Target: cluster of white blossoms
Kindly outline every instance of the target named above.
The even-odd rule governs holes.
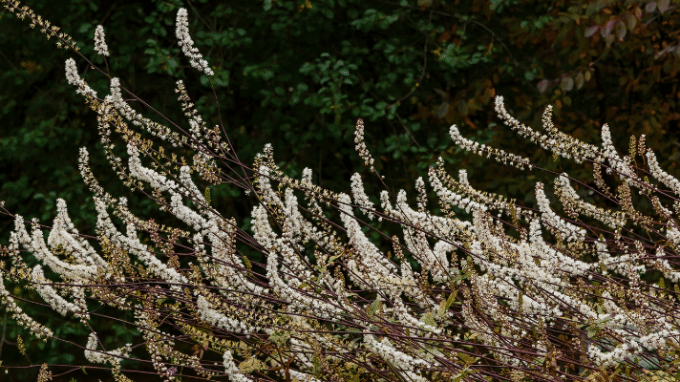
[[[96,276],[98,272],[97,266],[89,264],[81,258],[76,257],[76,262],[73,263],[64,261],[51,251],[44,239],[42,230],[34,219],[33,224],[33,229],[30,237],[26,230],[23,218],[19,215],[15,215],[15,230],[11,235],[10,239],[16,238],[16,247],[19,243],[25,248],[31,251],[37,259],[41,261],[53,271],[62,276],[72,280],[78,281]],[[54,250],[59,249],[57,246]]]
[[[441,200],[448,205],[457,207],[463,209],[467,214],[474,210],[479,210],[486,211],[488,207],[470,197],[467,197],[451,190],[445,187],[437,175],[434,169],[430,168],[429,175],[429,179],[434,191]]]
[[[671,189],[676,195],[680,196],[680,181],[661,169],[654,153],[649,149],[645,154],[650,171],[654,178],[658,180],[665,185]]]
[[[550,207],[550,202],[545,194],[543,184],[539,182],[536,184],[535,191],[536,198],[539,209],[542,212],[541,217],[541,221],[545,224],[547,228],[560,233],[568,241],[584,241],[586,234],[586,230],[566,221],[554,212]]]
[[[639,183],[639,179],[635,173],[632,166],[631,158],[627,155],[622,159],[618,154],[612,142],[608,124],[603,124],[601,131],[602,144],[603,150],[600,151],[602,156],[607,159],[611,167],[607,169],[607,173],[611,173],[612,169],[622,176],[623,181],[632,186]]]
[[[242,373],[240,371],[234,362],[232,354],[228,349],[223,355],[223,365],[225,370],[228,377],[231,382],[248,382],[253,381],[246,376]]]
[[[205,321],[216,327],[224,329],[230,332],[246,334],[249,334],[255,331],[259,330],[259,328],[252,328],[247,324],[242,321],[231,318],[223,315],[213,308],[206,298],[202,296],[198,296],[196,305],[198,309],[199,317]]]
[[[4,285],[4,274],[0,270],[0,301],[7,311],[12,313],[12,318],[21,326],[28,329],[37,339],[45,339],[53,337],[54,334],[52,330],[45,326],[40,324],[28,315],[16,304],[15,300],[7,290]],[[10,251],[16,243],[12,241],[12,237],[10,240]]]
[[[644,338],[643,332],[629,333],[639,318],[628,314],[615,304],[608,300],[605,312],[599,313],[583,302],[569,280],[576,276],[588,281],[600,269],[598,264],[587,263],[555,248],[542,238],[541,223],[568,243],[584,245],[588,232],[581,226],[568,222],[551,209],[541,183],[536,188],[540,219],[531,219],[529,234],[526,239],[516,242],[509,241],[491,222],[486,213],[488,207],[469,196],[458,195],[447,189],[436,174],[431,171],[431,183],[443,202],[473,212],[473,224],[455,219],[438,217],[416,211],[408,206],[405,191],[399,191],[397,198],[397,208],[392,207],[386,192],[381,197],[385,217],[398,218],[402,223],[407,250],[430,273],[434,281],[448,281],[459,272],[449,267],[446,253],[460,248],[462,238],[469,246],[473,263],[486,274],[472,277],[472,288],[481,298],[479,305],[488,316],[501,319],[504,310],[494,299],[501,298],[517,310],[543,319],[530,320],[535,325],[555,322],[569,311],[570,316],[580,314],[615,331],[628,330],[627,338]],[[355,284],[368,288],[379,288],[389,296],[394,319],[410,327],[440,333],[440,329],[413,317],[400,297],[403,291],[417,300],[417,293],[408,293],[409,271],[403,271],[401,276],[375,245],[367,238],[354,216],[350,199],[347,195],[339,194],[338,205],[348,242],[358,257],[348,260],[349,277]],[[276,235],[266,221],[266,209],[259,207],[253,211],[257,214],[258,238],[269,248],[277,248],[280,256],[293,258],[298,255],[288,247],[271,245]],[[478,333],[478,338],[489,346],[498,347],[502,344],[490,329],[486,329],[471,315],[465,315],[465,325]],[[522,328],[527,324],[527,317],[520,319],[505,317],[502,332],[517,343],[527,334]],[[272,189],[269,179],[261,179],[264,200],[271,205],[281,205]],[[562,176],[557,184],[562,186],[572,201],[579,201],[579,197],[569,185],[566,177]],[[600,252],[601,265],[607,268],[615,266],[608,252]],[[431,247],[423,233],[440,235],[443,240]],[[535,351],[548,352],[544,341],[533,344]],[[507,353],[499,350],[495,355],[510,362]],[[353,194],[362,195],[358,183],[353,182]],[[471,187],[463,172],[459,184]],[[617,228],[624,223],[604,221]],[[362,206],[355,196],[355,202],[363,210],[373,206]],[[260,174],[270,174],[269,169],[262,168]],[[525,292],[517,291],[517,282]],[[291,225],[284,225],[284,232],[290,229]],[[271,254],[269,261],[273,263],[275,254]],[[638,272],[643,269],[637,266],[632,269]],[[284,193],[291,196],[292,190],[288,189]],[[601,357],[591,350],[592,357]],[[618,258],[625,264],[627,257]],[[616,312],[616,319],[610,318]],[[467,266],[462,260],[461,267]]]
[[[199,53],[198,48],[194,47],[194,43],[189,33],[188,24],[188,14],[186,8],[182,8],[177,12],[176,23],[176,36],[180,46],[185,56],[189,58],[192,66],[196,69],[205,73],[210,77],[214,74],[207,61],[203,59],[203,56]]]
[[[104,350],[97,350],[99,340],[96,333],[92,332],[88,337],[88,341],[86,345],[85,356],[90,362],[97,363],[109,363],[119,370],[120,366],[121,359],[129,357],[133,345],[129,343],[123,347],[113,350],[106,351]]]
[[[76,93],[85,96],[90,96],[97,99],[97,92],[92,89],[80,76],[77,69],[75,60],[69,57],[66,61],[65,69],[66,67],[66,78],[68,83],[77,87]]]
[[[123,380],[119,362],[131,356],[131,344],[112,351],[101,350],[88,308],[96,302],[134,313],[153,366],[163,380],[174,381],[179,369],[207,378],[226,376],[231,381],[288,379],[302,381],[376,379],[407,381],[509,379],[523,373],[534,380],[580,378],[597,379],[597,370],[642,358],[650,362],[677,360],[680,333],[676,299],[664,283],[680,281],[675,252],[680,245],[680,232],[671,210],[663,205],[672,197],[636,175],[634,155],[621,158],[615,150],[607,126],[603,126],[601,149],[560,133],[551,121],[551,107],[542,115],[546,134],[539,134],[511,117],[499,96],[496,100],[498,115],[513,130],[559,156],[604,167],[622,183],[617,195],[607,194],[618,207],[613,209],[585,202],[572,186],[573,181],[566,172],[555,177],[554,189],[567,219],[551,204],[542,183],[535,183],[536,210],[474,188],[464,169],[459,171],[457,181],[447,173],[442,159],[414,184],[417,195],[382,190],[379,208],[371,201],[359,172],[350,177],[351,195],[325,190],[313,183],[311,170],[304,169],[301,180],[288,178],[276,164],[271,145],[267,145],[251,167],[239,162],[232,149],[218,144],[218,129],[210,130],[194,109],[180,81],[177,91],[191,129],[182,137],[143,117],[123,100],[119,78],[111,78],[110,94],[100,100],[79,76],[73,59],[66,61],[67,79],[96,111],[107,158],[131,190],[148,190],[167,216],[184,229],[138,218],[127,207],[127,198],[113,198],[97,182],[89,167],[87,149],[80,150],[80,171],[95,196],[97,248],[73,226],[63,199],[57,201],[57,215],[46,241],[42,227],[33,219],[30,235],[23,217],[16,215],[7,252],[13,265],[0,271],[0,299],[16,320],[40,339],[54,334],[24,313],[3,283],[24,279],[53,310],[65,316],[75,316],[91,329],[84,352],[89,362],[111,364],[117,380]],[[211,184],[236,184],[249,191],[250,235],[235,217],[225,217],[211,206],[209,189],[202,193],[197,178]],[[454,125],[448,130],[455,145],[520,168],[534,168],[528,159],[465,139]],[[209,75],[214,74],[189,37],[187,10],[177,13],[177,37],[192,66]],[[128,129],[128,121],[175,145],[194,151],[193,165],[167,158],[159,146]],[[663,171],[641,138],[638,152],[646,157],[651,176],[680,196],[680,181]],[[357,121],[354,146],[365,164],[375,173],[373,159],[364,141],[364,121]],[[635,209],[630,187],[636,187],[664,222],[659,222]],[[112,154],[111,127],[121,134],[127,148],[128,162]],[[102,27],[94,32],[97,53],[108,55]],[[657,286],[643,282],[643,274],[663,274]],[[239,166],[214,170],[226,158]],[[24,260],[28,252],[40,263],[29,267]],[[354,214],[358,209],[374,223],[364,222]],[[427,195],[441,207],[438,211],[431,206]],[[597,226],[585,224],[581,219],[595,220]],[[399,235],[387,234],[396,225]]]
[[[486,154],[487,158],[494,157],[498,162],[516,167],[520,169],[529,168],[530,171],[533,166],[528,158],[523,157],[494,148],[465,138],[461,135],[456,125],[451,125],[449,132],[451,137],[455,144],[460,147],[475,154],[482,156]]]
[[[572,187],[567,174],[563,173],[555,179],[555,189],[563,205],[567,208],[572,209],[580,214],[594,218],[598,220],[614,230],[624,226],[626,221],[625,213],[618,211],[612,212],[581,200],[581,198]]]
[[[363,184],[359,173],[354,173],[350,179],[351,188],[355,203],[360,207],[370,220],[373,220],[375,216],[372,211],[374,208],[373,202],[371,202],[369,198],[366,194],[364,190]]]
[[[70,302],[61,297],[53,287],[48,284],[43,272],[42,267],[38,264],[33,268],[32,277],[34,283],[35,281],[36,288],[41,297],[57,312],[62,315],[66,315],[66,313],[71,312],[77,315],[82,315],[87,319],[89,319],[89,313],[87,313],[87,307],[78,305]],[[75,291],[82,290],[81,288],[75,287]]]
[[[120,80],[115,77],[110,79],[110,90],[111,94],[106,97],[106,100],[111,102],[118,111],[127,119],[133,121],[133,123],[139,125],[143,119],[142,115],[136,112],[124,101],[120,87]]]
[[[403,374],[408,380],[416,382],[426,382],[427,380],[418,374],[415,370],[416,367],[428,367],[428,362],[422,359],[416,358],[399,350],[393,346],[387,338],[383,338],[382,341],[377,341],[374,335],[370,334],[364,334],[364,342],[369,349],[387,362],[391,363],[396,368],[398,372]]]
[[[109,215],[103,202],[97,198],[94,198],[95,206],[98,213],[97,227],[101,232],[105,232],[110,240],[114,243],[123,247],[131,253],[137,256],[148,268],[151,272],[167,282],[175,289],[179,289],[181,285],[188,283],[187,278],[161,261],[149,251],[148,246],[140,242],[138,237],[136,228],[132,222],[128,222],[126,235],[121,234],[114,225]]]
[[[53,226],[49,233],[47,242],[50,248],[61,248],[66,250],[78,259],[80,263],[86,264],[97,267],[104,271],[108,271],[108,264],[97,252],[91,244],[80,236],[78,231],[73,224],[68,214],[67,206],[64,200],[60,198],[57,201],[57,215],[53,222]]]
[[[497,96],[495,99],[495,109],[498,115],[508,127],[517,132],[521,137],[529,139],[530,141],[539,145],[544,149],[551,151],[561,157],[568,159],[572,159],[579,164],[586,159],[593,159],[598,157],[599,150],[594,146],[583,142],[559,131],[554,125],[552,121],[552,106],[548,106],[545,111],[542,119],[543,127],[548,134],[541,134],[521,123],[516,119],[506,110],[503,96]]]
[[[109,56],[108,47],[105,40],[105,36],[104,29],[102,25],[98,25],[95,30],[94,38],[95,44],[95,51],[100,55],[105,56]]]

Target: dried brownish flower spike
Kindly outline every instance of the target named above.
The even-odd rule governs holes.
[[[39,373],[37,381],[40,382],[45,382],[53,380],[51,371],[49,371],[48,366],[45,362],[41,367]]]
[[[36,14],[32,9],[26,6],[21,6],[19,0],[1,0],[4,6],[7,10],[15,15],[21,20],[28,19],[32,28],[38,27],[48,40],[52,37],[56,37],[58,40],[56,44],[58,48],[70,48],[76,52],[78,52],[79,48],[69,35],[62,32],[59,32],[60,28],[51,24],[48,20],[44,20],[41,16]]]
[[[359,155],[362,160],[364,161],[364,165],[368,166],[373,173],[375,171],[374,164],[374,160],[372,156],[368,150],[364,141],[364,125],[363,120],[359,118],[357,121],[355,131],[355,149]]]

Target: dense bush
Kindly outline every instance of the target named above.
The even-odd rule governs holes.
[[[410,207],[406,191],[395,192],[385,158],[376,160],[364,140],[365,126],[361,119],[353,130],[357,154],[371,169],[365,178],[347,168],[352,197],[319,184],[311,169],[280,168],[269,144],[254,159],[242,157],[224,122],[210,129],[206,120],[222,120],[219,107],[205,120],[191,101],[184,81],[175,82],[180,112],[169,116],[158,111],[107,72],[109,53],[102,27],[96,27],[93,61],[78,57],[108,79],[107,96],[101,98],[81,76],[75,60],[66,60],[66,78],[97,115],[102,150],[125,187],[149,197],[160,207],[157,212],[131,205],[125,197],[113,197],[91,169],[87,148],[80,150],[80,174],[95,196],[96,236],[81,235],[71,220],[65,201],[56,198],[57,217],[50,228],[33,221],[30,235],[21,216],[5,210],[15,220],[2,276],[19,287],[0,290],[6,308],[35,338],[67,341],[85,331],[88,340],[74,344],[89,362],[110,365],[115,379],[126,380],[125,371],[150,369],[166,380],[227,375],[230,380],[462,380],[538,380],[644,378],[650,369],[676,374],[677,344],[675,247],[680,237],[672,215],[677,214],[680,182],[661,170],[644,136],[630,138],[629,156],[618,156],[607,126],[602,128],[602,149],[567,136],[553,127],[551,106],[543,115],[544,136],[522,125],[506,111],[502,98],[496,97],[496,112],[508,127],[553,153],[552,167],[559,157],[592,165],[595,188],[536,164],[536,157],[516,155],[465,139],[454,125],[448,132],[458,147],[493,158],[523,174],[555,174],[555,191],[568,218],[555,214],[540,182],[535,185],[536,210],[496,195],[475,191],[463,170],[456,181],[446,171],[448,156],[426,170],[437,204],[431,203],[422,177],[415,182],[417,210]],[[176,22],[178,47],[202,75],[197,80],[216,91],[230,76],[204,61],[189,36],[187,10],[179,9]],[[73,315],[84,324],[79,331],[53,331],[22,312],[20,293],[32,301],[43,301],[62,315]],[[9,0],[8,8],[75,53],[80,50],[76,43],[30,11]],[[316,76],[331,68],[339,74],[338,89],[328,87],[330,107],[326,115],[341,106],[334,101],[352,65],[321,61],[299,72]],[[240,207],[253,207],[247,226],[230,216],[237,208],[218,209],[213,189],[237,199]],[[128,338],[101,335],[105,320],[116,321]],[[39,379],[70,368],[44,363]],[[285,107],[276,87],[263,106]],[[383,14],[366,11],[364,17],[374,22],[396,22]],[[320,121],[336,132],[343,115],[336,113],[334,121]],[[611,29],[619,26],[616,22],[601,32],[609,47]],[[421,149],[426,156],[449,145],[437,138],[441,148]],[[358,115],[371,114],[369,109],[349,108]],[[561,89],[571,91],[570,79],[565,79]],[[545,91],[550,84],[541,80],[538,90]],[[354,216],[363,211],[372,223]],[[598,195],[598,205],[583,200]],[[297,144],[293,135],[284,136],[288,143]],[[393,109],[376,108],[387,117]],[[25,353],[21,336],[16,345]],[[320,76],[321,86],[332,79]],[[42,229],[51,229],[46,242]],[[179,123],[181,113],[190,122]],[[465,212],[473,218],[458,220]],[[306,208],[297,203],[304,196]]]

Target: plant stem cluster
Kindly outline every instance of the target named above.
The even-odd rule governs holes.
[[[680,354],[678,266],[680,181],[660,168],[653,153],[633,137],[629,156],[621,157],[613,146],[606,124],[602,129],[602,147],[586,144],[555,129],[549,107],[543,116],[544,135],[514,120],[498,96],[495,105],[500,118],[520,135],[563,158],[593,164],[598,192],[608,200],[607,208],[585,200],[568,174],[556,174],[554,189],[564,212],[562,216],[541,183],[535,184],[537,210],[474,188],[463,169],[455,180],[440,161],[428,170],[429,187],[438,204],[428,202],[428,186],[421,177],[416,182],[417,195],[375,189],[384,184],[378,175],[373,183],[356,173],[351,178],[351,195],[315,186],[310,168],[298,180],[287,176],[276,164],[272,147],[267,145],[251,166],[241,161],[220,126],[210,129],[194,108],[181,80],[175,89],[190,128],[186,130],[168,120],[168,127],[144,117],[123,98],[124,89],[117,78],[110,78],[110,94],[100,98],[78,74],[73,58],[66,62],[66,77],[98,117],[99,132],[107,159],[125,185],[152,198],[169,217],[164,224],[134,215],[124,197],[114,198],[100,185],[90,167],[87,148],[80,149],[80,172],[93,194],[97,213],[96,237],[81,235],[71,222],[66,205],[62,200],[46,241],[43,226],[32,220],[30,234],[22,217],[13,214],[15,227],[5,252],[11,264],[0,264],[0,301],[35,337],[56,340],[54,332],[26,315],[3,283],[15,283],[38,292],[41,300],[59,314],[78,319],[91,333],[79,346],[89,362],[109,365],[116,381],[128,381],[134,370],[125,369],[126,359],[149,363],[163,380],[226,378],[231,381],[485,381],[646,380],[649,369],[675,375]],[[101,305],[134,315],[134,320],[126,323],[141,333],[137,344],[122,344],[116,349],[104,348],[93,325],[92,314]],[[210,193],[202,185],[229,185],[250,193],[240,197],[253,205],[249,232],[240,228],[238,220],[210,207]],[[525,171],[544,171],[525,158],[467,140],[454,125],[449,132],[455,145]],[[177,39],[193,67],[209,75],[213,73],[189,37],[187,10],[177,14]],[[364,123],[357,121],[355,143],[359,156],[374,173],[373,159],[364,141]],[[5,1],[6,8],[52,31],[54,27],[14,1]],[[94,40],[99,54],[109,56],[102,27],[98,27]],[[125,143],[127,159],[114,153],[113,132]],[[607,189],[605,179],[621,183],[615,193]],[[25,261],[29,252],[40,262],[31,269]],[[41,381],[52,377],[48,368],[41,367]],[[634,166],[636,155],[645,161],[648,168]],[[656,284],[649,281],[653,271],[661,275]],[[71,40],[52,32],[67,46]],[[144,128],[144,136],[129,126]],[[649,212],[635,206],[647,203]]]

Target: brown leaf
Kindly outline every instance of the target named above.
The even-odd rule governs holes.
[[[440,35],[437,39],[438,42],[442,42],[446,41],[451,38],[452,34],[450,31],[446,31]]]
[[[670,0],[660,0],[658,3],[658,8],[661,13],[667,12],[665,11],[668,10],[670,4]]]
[[[192,347],[193,352],[193,356],[197,356],[199,358],[197,359],[202,359],[205,350],[207,350],[207,346],[203,345],[202,347],[200,344],[197,344]]]

